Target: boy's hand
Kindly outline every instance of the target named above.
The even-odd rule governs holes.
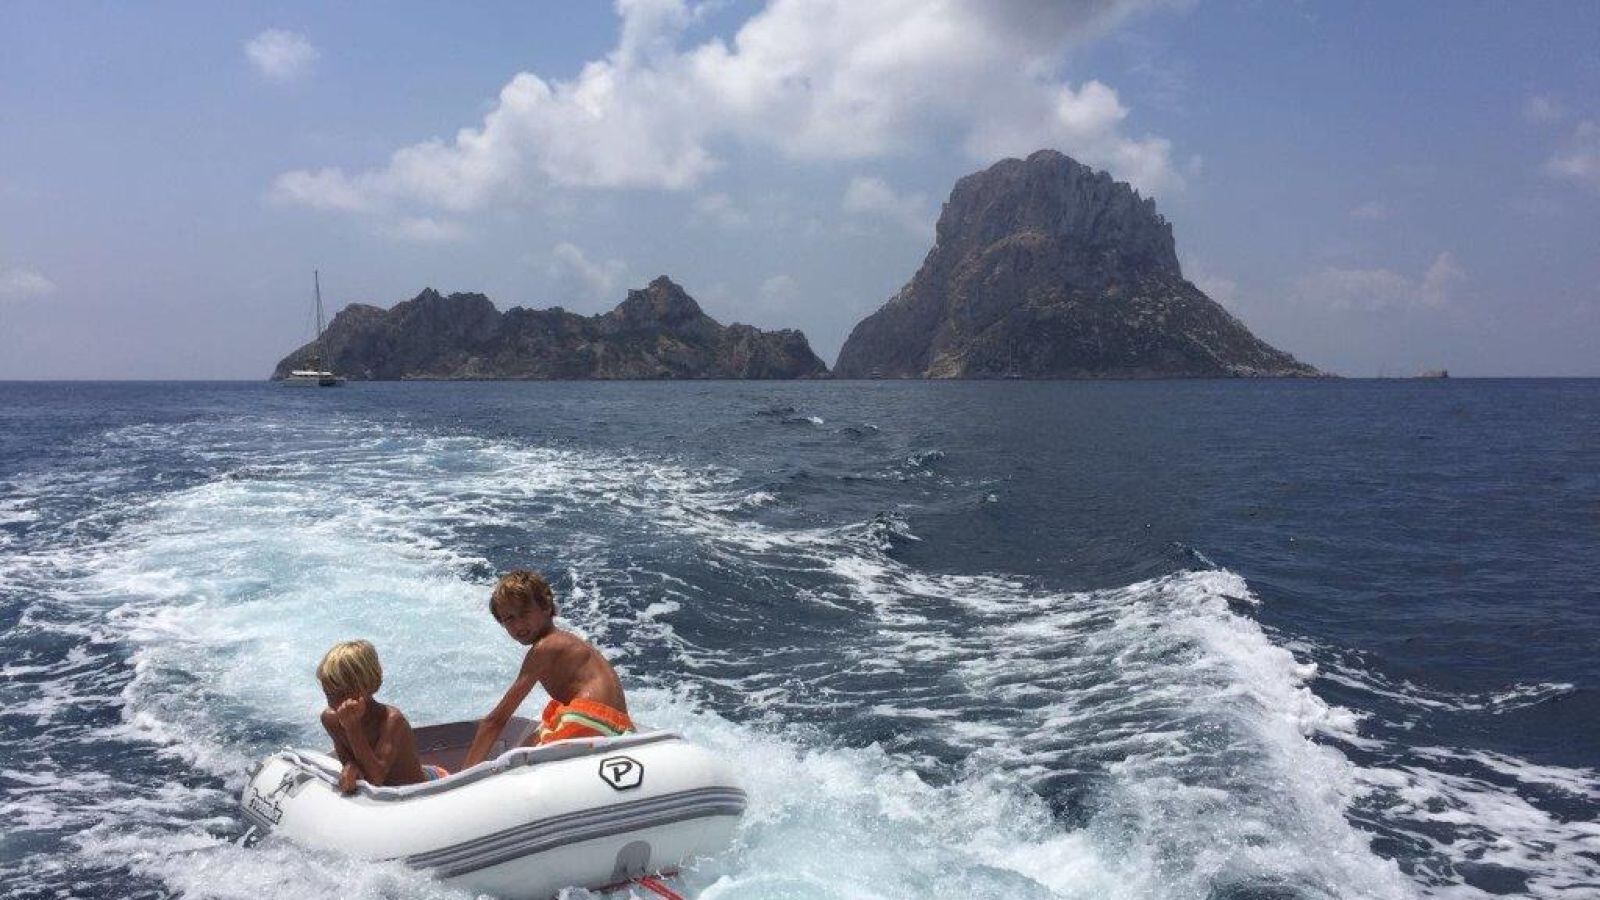
[[[362,696],[345,700],[334,712],[337,719],[346,729],[358,727],[366,711],[366,698]]]
[[[356,787],[359,776],[357,770],[352,766],[345,766],[341,773],[338,786],[340,793],[348,795],[352,794],[356,791]]]

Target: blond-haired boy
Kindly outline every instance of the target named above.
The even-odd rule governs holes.
[[[374,646],[364,639],[336,643],[324,656],[316,671],[329,706],[321,714],[322,724],[334,741],[335,752],[343,767],[338,785],[342,793],[354,793],[358,779],[375,786],[412,784],[444,776],[442,768],[420,765],[414,734],[405,716],[396,707],[378,702],[373,696],[382,684],[382,669]]]
[[[484,760],[509,721],[535,685],[543,684],[551,699],[544,710],[539,732],[527,741],[530,746],[575,738],[616,736],[634,730],[622,687],[615,671],[598,649],[574,634],[555,627],[556,605],[552,589],[539,573],[518,569],[501,577],[490,598],[490,612],[513,639],[529,648],[514,682],[496,707],[483,719],[463,765],[469,767]]]

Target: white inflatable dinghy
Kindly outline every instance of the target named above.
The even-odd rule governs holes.
[[[475,720],[416,729],[421,761],[453,771],[446,778],[414,785],[375,788],[362,781],[352,796],[337,792],[340,764],[326,753],[285,749],[265,759],[251,775],[240,799],[246,818],[262,832],[271,831],[303,845],[375,860],[399,859],[461,889],[507,898],[548,898],[567,887],[605,888],[649,875],[670,873],[694,860],[726,849],[747,801],[724,762],[670,732],[645,732],[614,738],[564,741],[536,748],[516,748],[537,724],[517,717],[494,750],[501,755],[464,771],[456,772],[475,733]]]

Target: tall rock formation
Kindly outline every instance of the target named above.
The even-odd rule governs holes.
[[[434,379],[663,379],[686,378],[779,379],[826,376],[826,365],[812,352],[804,335],[795,329],[767,332],[740,323],[724,327],[706,314],[683,289],[663,275],[643,290],[633,290],[612,312],[586,317],[558,308],[543,310],[513,308],[501,314],[483,294],[461,293],[445,296],[430,288],[388,310],[365,304],[352,304],[339,311],[323,335],[323,362],[335,373],[354,380]],[[306,344],[280,361],[272,377],[278,380],[309,363],[313,345]]]
[[[834,370],[835,377],[946,378],[999,378],[1313,376],[1319,372],[1256,338],[1243,324],[1181,276],[1170,224],[1132,188],[1052,150],[1040,150],[1024,160],[1008,159],[958,181],[939,219],[934,246],[911,281],[883,307],[859,323],[847,339]]]

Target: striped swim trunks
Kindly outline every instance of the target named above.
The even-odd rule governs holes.
[[[615,737],[635,730],[634,725],[627,714],[599,702],[583,698],[577,698],[565,704],[552,699],[546,706],[541,719],[541,726],[535,744],[541,745],[563,740],[582,738]]]

